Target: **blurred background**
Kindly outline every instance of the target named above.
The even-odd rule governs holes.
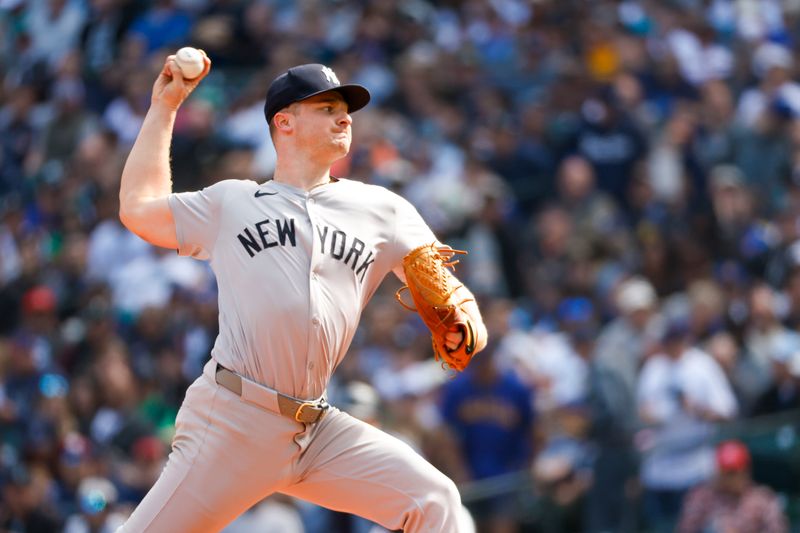
[[[188,384],[199,376],[217,332],[216,286],[207,264],[149,246],[122,227],[117,217],[120,170],[143,120],[152,84],[166,56],[185,44],[205,49],[214,69],[179,111],[171,150],[175,191],[195,190],[225,178],[269,179],[275,159],[262,109],[267,83],[287,67],[310,61],[330,64],[342,80],[362,83],[372,91],[373,103],[355,115],[354,147],[333,173],[385,186],[411,199],[443,242],[469,250],[457,273],[479,297],[492,342],[465,373],[453,377],[433,361],[428,332],[418,318],[393,301],[398,280],[388,278],[365,312],[358,333],[329,390],[332,402],[406,441],[456,481],[480,532],[800,532],[800,84],[796,83],[800,45],[800,0],[0,0],[0,532],[113,532],[157,478],[169,451],[175,416]],[[383,531],[363,521],[276,495],[242,516],[225,532],[354,533]]]

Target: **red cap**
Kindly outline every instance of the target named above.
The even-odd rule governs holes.
[[[45,286],[41,285],[33,288],[26,292],[22,301],[23,308],[27,313],[36,312],[49,312],[54,310],[56,306],[56,297],[52,290]]]
[[[750,464],[750,453],[745,445],[738,441],[725,441],[718,446],[716,454],[717,460],[717,464],[719,471],[741,471],[747,469]]]

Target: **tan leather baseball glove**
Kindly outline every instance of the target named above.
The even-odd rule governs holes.
[[[396,299],[407,309],[418,312],[424,322],[431,332],[434,356],[445,365],[458,371],[464,370],[474,354],[476,343],[476,337],[474,328],[461,305],[473,299],[458,299],[457,291],[462,286],[450,271],[458,261],[452,259],[453,255],[468,253],[446,247],[437,247],[435,243],[417,248],[408,253],[402,261],[407,283],[396,292]],[[454,349],[448,349],[446,342],[446,333],[460,330],[463,335],[461,343]],[[402,293],[405,289],[410,292],[415,308],[403,302]]]

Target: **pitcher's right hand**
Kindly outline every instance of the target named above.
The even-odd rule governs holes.
[[[207,56],[204,51],[200,50],[204,57],[204,62],[205,66],[201,74],[192,80],[188,80],[184,79],[180,68],[175,60],[175,55],[171,55],[166,58],[164,66],[154,84],[152,93],[151,102],[152,105],[160,104],[174,111],[177,110],[189,95],[197,86],[210,70],[211,65],[211,61]]]

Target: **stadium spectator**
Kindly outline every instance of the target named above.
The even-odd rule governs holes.
[[[620,283],[614,294],[614,306],[619,315],[607,323],[601,331],[597,341],[595,360],[597,366],[604,372],[613,374],[613,379],[626,388],[621,393],[623,397],[634,398],[639,371],[647,356],[650,355],[661,335],[664,325],[659,312],[657,295],[649,281],[641,277],[632,277]]]
[[[491,348],[483,353],[466,372],[444,387],[441,408],[443,420],[453,439],[448,447],[453,455],[452,474],[457,481],[478,480],[515,472],[525,468],[531,464],[534,442],[533,391],[524,385],[510,372],[502,373],[497,370]],[[479,529],[501,533],[515,531],[513,508],[514,501],[504,496],[497,496],[470,507]]]
[[[754,483],[750,475],[750,455],[748,449],[739,441],[727,441],[719,444],[716,450],[716,463],[717,473],[715,479],[694,489],[688,494],[684,503],[677,529],[677,533],[691,533],[735,531],[739,533],[782,533],[788,531],[788,524],[779,499],[769,488]]]
[[[649,526],[656,531],[673,531],[682,501],[688,490],[709,478],[713,472],[713,451],[706,443],[712,423],[732,419],[737,413],[737,404],[727,378],[711,356],[693,346],[688,325],[684,318],[672,318],[662,337],[662,351],[650,357],[643,366],[637,392],[637,401],[642,422],[653,427],[652,441],[647,444],[641,464],[641,479],[644,490],[646,518]]]

